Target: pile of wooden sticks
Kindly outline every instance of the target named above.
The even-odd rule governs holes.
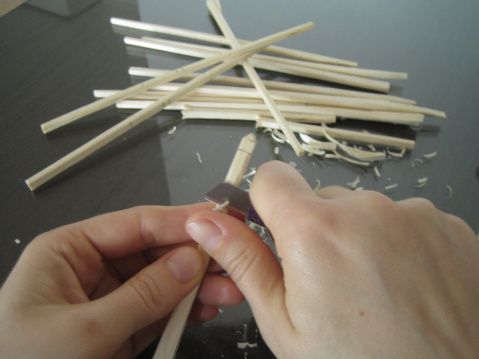
[[[175,41],[149,37],[138,38],[124,37],[125,44],[201,58],[196,62],[172,71],[156,69],[132,67],[128,70],[131,75],[150,78],[125,90],[95,90],[94,94],[99,100],[44,123],[41,127],[44,133],[48,133],[90,114],[114,104],[119,108],[139,110],[132,115],[25,181],[29,188],[34,190],[54,177],[120,136],[127,131],[164,109],[181,111],[184,119],[210,119],[254,121],[256,126],[272,132],[272,136],[279,142],[288,143],[297,155],[301,157],[305,153],[340,158],[359,165],[367,166],[388,156],[400,156],[415,145],[414,141],[396,137],[336,128],[330,125],[343,118],[416,126],[421,125],[425,115],[444,118],[446,113],[415,105],[415,101],[386,94],[390,88],[388,80],[407,79],[407,73],[364,69],[359,68],[355,62],[312,53],[273,46],[275,42],[311,29],[314,24],[308,23],[251,42],[237,39],[224,18],[218,0],[207,0],[208,9],[224,35],[223,36],[117,18],[112,18],[111,23],[116,26],[126,27],[221,46],[208,46],[186,41]],[[347,90],[327,86],[263,80],[257,75],[256,68],[357,88],[361,90]],[[220,75],[237,65],[241,65],[249,78]],[[375,146],[382,147],[385,151],[376,150]],[[206,68],[210,68],[204,72],[197,72]]]

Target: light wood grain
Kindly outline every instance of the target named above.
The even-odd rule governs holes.
[[[396,102],[415,105],[417,101],[396,96],[365,92],[361,91],[347,90],[323,86],[303,84],[288,82],[265,80],[263,78],[263,82],[268,89],[273,90],[279,90],[321,94],[339,96],[365,98]],[[252,87],[251,79],[229,76],[218,76],[208,83],[214,83],[230,85]],[[139,67],[129,67],[129,74],[133,76],[146,77],[153,77],[160,76],[168,72],[167,70]],[[190,79],[198,75],[198,73],[195,73],[183,76],[182,79]]]
[[[123,90],[112,96],[86,105],[42,124],[41,127],[43,132],[47,133],[52,131],[111,105],[118,101],[138,92],[144,91],[160,84],[169,82],[182,76],[210,66],[229,58],[237,56],[241,56],[247,53],[256,52],[272,43],[303,32],[310,29],[314,26],[311,22],[262,38],[241,47],[235,50],[230,50],[221,54],[215,55],[185,66],[181,67],[162,76],[151,79]]]
[[[223,36],[212,34],[204,33],[197,31],[189,30],[173,27],[136,21],[125,19],[112,17],[110,20],[113,25],[136,29],[184,38],[217,44],[226,45],[230,43]],[[267,52],[298,59],[308,61],[333,64],[350,67],[356,67],[358,63],[351,61],[313,53],[276,46],[270,46],[264,49]],[[249,42],[245,40],[239,40],[243,45]]]
[[[268,91],[254,68],[249,61],[249,59],[245,59],[242,66],[269,110],[272,116],[278,124],[286,137],[289,144],[297,156],[300,157],[304,155],[304,150],[298,141],[295,135],[290,129],[286,120]],[[211,14],[222,32],[228,41],[232,49],[237,49],[240,45],[240,44],[221,12],[216,1],[212,0],[207,0],[207,6]]]
[[[200,76],[184,84],[174,92],[154,102],[147,107],[130,116],[124,120],[55,162],[25,181],[27,185],[32,191],[96,151],[147,119],[156,114],[170,104],[195,88],[199,87],[213,77],[228,70],[244,59],[242,58],[235,58],[227,60],[207,71]]]
[[[282,73],[341,84],[359,88],[381,92],[388,92],[390,88],[390,84],[385,81],[375,80],[362,77],[344,74],[306,67],[293,66],[288,64],[252,59],[252,63],[254,67]],[[207,47],[206,46],[160,39],[148,39],[144,38],[140,39],[131,37],[125,37],[124,42],[130,45],[193,57],[204,58],[226,51],[224,49]]]
[[[19,6],[26,2],[26,0],[3,0],[1,1],[0,2],[0,17],[1,17],[7,14],[12,11]]]
[[[330,127],[326,127],[327,133],[331,136],[337,139],[342,139],[354,142],[378,145],[386,147],[404,149],[413,149],[415,146],[415,141],[396,137],[381,135],[359,131],[348,130]],[[323,126],[303,124],[291,123],[290,124],[291,129],[296,132],[316,136],[320,136],[324,137],[325,128]],[[264,128],[279,129],[275,122],[270,120],[258,120],[256,126],[259,128]]]
[[[186,296],[173,311],[162,335],[160,341],[152,359],[172,359],[175,355],[190,312],[200,286],[199,284],[195,289]],[[252,154],[256,145],[256,136],[253,134],[248,134],[242,138],[230,166],[224,181],[236,186],[239,186],[248,166]],[[207,254],[199,247],[205,257],[208,258]]]

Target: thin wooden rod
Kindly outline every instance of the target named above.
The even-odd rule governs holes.
[[[241,56],[247,53],[257,51],[272,43],[303,32],[310,29],[314,26],[312,23],[307,23],[260,39],[243,46],[235,50],[228,50],[221,54],[215,55],[177,69],[165,75],[151,79],[123,90],[114,96],[97,101],[81,107],[56,118],[46,122],[41,125],[42,130],[45,134],[72,122],[109,106],[138,92],[144,91],[157,85],[171,81],[180,77],[213,65],[226,59],[232,57]]]
[[[197,285],[178,305],[173,311],[167,324],[162,334],[157,348],[152,359],[172,359],[174,358],[191,309],[197,295],[200,285]],[[244,175],[248,167],[250,159],[256,145],[256,136],[252,133],[242,138],[225,178],[225,181],[235,186],[239,186]],[[206,259],[209,262],[209,257],[199,245],[198,248]]]
[[[358,98],[339,96],[304,93],[300,93],[291,91],[271,90],[270,93],[275,101],[280,101],[300,103],[315,105],[338,107],[366,110],[387,111],[418,113],[429,115],[440,118],[446,118],[445,112],[424,107],[387,101],[365,98]],[[203,95],[222,96],[244,98],[259,98],[258,93],[252,89],[239,87],[206,85],[191,93],[197,95]],[[157,86],[152,90],[165,91],[173,91],[181,84],[175,83],[168,84]],[[153,91],[141,95],[150,95],[154,96],[155,92]]]
[[[293,131],[310,135],[320,136],[324,137],[324,128],[326,128],[328,134],[337,139],[341,139],[367,144],[380,145],[385,147],[389,147],[403,149],[413,149],[415,146],[415,141],[394,137],[358,131],[348,130],[336,128],[313,125],[294,123],[290,123],[290,126]],[[258,120],[256,126],[259,128],[264,128],[279,129],[275,122],[270,120]]]
[[[112,17],[109,21],[114,25],[141,30],[190,39],[203,41],[205,42],[226,45],[229,43],[223,36],[205,33],[173,27],[136,21]],[[276,46],[268,46],[264,51],[275,54],[308,61],[335,64],[350,67],[355,67],[359,64],[355,62],[336,58],[313,53]],[[249,42],[245,40],[239,40],[243,45]]]
[[[200,109],[186,106],[182,111],[182,119],[207,119],[230,120],[234,120],[255,121],[264,118],[272,118],[268,111],[256,110],[232,109],[204,108]],[[336,122],[336,116],[320,114],[308,114],[287,112],[283,112],[284,116],[287,121],[294,122],[321,124],[331,124]]]
[[[321,106],[337,107],[349,109],[354,109],[370,111],[385,111],[424,114],[445,119],[446,115],[444,112],[423,107],[372,99],[346,97],[303,93],[298,93],[289,91],[271,90],[270,93],[273,99],[277,102],[285,102]],[[239,87],[233,87],[206,85],[191,93],[194,96],[204,96],[238,98],[249,98],[256,99],[260,98],[257,92],[252,89]],[[130,99],[154,99],[162,95],[163,92],[169,92],[174,91],[182,84],[174,83],[161,85],[148,92],[139,94]]]
[[[228,70],[244,59],[241,57],[227,60],[204,73],[200,76],[184,84],[174,92],[157,100],[147,107],[137,112],[91,140],[57,161],[47,167],[25,181],[27,185],[32,191],[88,156],[134,127],[156,114],[173,102],[194,89],[199,87],[208,81],[213,77]]]
[[[268,89],[275,90],[295,91],[300,92],[322,94],[349,97],[354,97],[376,99],[387,101],[396,102],[414,105],[417,101],[396,96],[350,90],[339,89],[330,87],[316,85],[302,84],[290,82],[263,80],[263,82]],[[230,76],[218,76],[209,83],[219,83],[229,85],[251,87],[252,83],[249,79],[245,78]],[[139,67],[129,67],[129,74],[133,76],[146,77],[153,77],[160,76],[168,72],[167,70]],[[198,75],[196,72],[192,74],[183,76],[182,79],[190,79]]]
[[[381,92],[388,92],[390,88],[389,82],[364,78],[362,77],[349,75],[316,69],[308,68],[300,68],[296,66],[287,65],[282,63],[272,63],[268,61],[254,60],[252,63],[255,67],[272,71],[278,72],[325,81],[376,91]],[[201,45],[196,45],[176,42],[167,40],[161,40],[157,39],[153,40],[140,39],[126,36],[124,39],[125,44],[161,51],[201,58],[207,57],[226,50],[220,49],[216,49],[207,51],[198,49]]]
[[[340,66],[336,65],[313,62],[281,57],[258,54],[252,55],[252,60],[259,60],[271,63],[272,65],[281,63],[295,67],[303,68],[305,67],[309,68],[340,73],[356,76],[377,79],[390,80],[394,79],[399,80],[405,80],[409,77],[406,72],[388,71]],[[187,48],[200,51],[205,51],[211,54],[221,52],[222,48],[208,46],[190,43],[183,43],[175,41],[148,37],[144,36],[142,39],[149,41],[178,46],[181,44]]]
[[[363,120],[416,126],[422,124],[424,120],[424,115],[415,113],[407,113],[384,111],[371,111],[332,107],[306,105],[277,101],[282,111],[310,114],[324,114],[356,120]],[[256,102],[248,102],[243,99],[228,102],[214,101],[214,97],[209,101],[203,101],[199,100],[195,97],[186,97],[180,106],[175,102],[166,109],[181,110],[184,105],[192,107],[203,107],[229,109],[266,109],[265,106]],[[128,101],[121,101],[116,106],[121,109],[143,109],[154,101],[148,100],[130,100]]]
[[[304,155],[304,150],[297,139],[294,133],[290,129],[286,120],[268,91],[254,68],[249,61],[249,59],[245,59],[242,66],[269,110],[272,116],[276,121],[286,137],[287,141],[297,156],[300,157]],[[225,37],[229,41],[229,45],[232,49],[236,49],[241,46],[239,42],[228,24],[217,4],[214,0],[207,0],[207,6],[211,14]]]

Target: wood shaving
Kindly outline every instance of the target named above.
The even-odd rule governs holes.
[[[200,154],[198,153],[200,152],[196,152],[196,155],[199,163],[202,164],[203,162]]]
[[[275,142],[283,144],[286,143],[286,136],[280,131],[276,129],[271,132],[271,137]]]
[[[446,185],[446,187],[448,191],[448,193],[447,198],[450,199],[453,197],[453,191],[451,186],[450,185]]]
[[[397,184],[393,184],[385,186],[384,189],[387,191],[394,189],[400,186],[396,183]]]
[[[374,173],[378,179],[379,178],[381,177],[381,174],[377,166],[374,166],[373,169]]]
[[[393,151],[392,151],[389,149],[387,149],[387,154],[391,156],[391,157],[398,158],[403,158],[405,153],[406,153],[406,149],[404,148],[400,150],[402,151],[397,152]]]
[[[417,179],[417,183],[415,187],[417,188],[421,188],[425,186],[427,183],[429,178],[427,177],[424,177]]]
[[[20,244],[21,242],[21,240],[20,239],[16,239],[13,241],[17,244]]]
[[[339,159],[339,156],[336,154],[326,154],[324,157],[328,159]]]
[[[175,133],[176,131],[176,126],[174,126],[166,133],[169,135],[171,135]]]
[[[317,184],[314,189],[314,192],[317,193],[317,192],[320,188],[321,187],[321,183],[319,179],[316,179]]]
[[[416,168],[424,163],[424,162],[421,158],[417,158],[411,161],[411,166],[412,168]]]
[[[358,187],[353,190],[357,191],[360,191],[364,190],[364,187]]]
[[[250,177],[255,175],[256,173],[256,168],[254,167],[252,167],[249,172],[244,175],[243,178],[244,179],[246,179]]]
[[[425,154],[422,156],[426,159],[431,159],[437,156],[437,151],[433,152],[427,154]]]
[[[363,164],[358,164],[364,166],[364,161],[370,161],[385,160],[385,154],[381,152],[375,152],[360,150],[356,149],[352,147],[339,142],[329,135],[325,130],[326,126],[323,125],[323,134],[329,141],[334,143],[344,152],[355,161],[363,162]],[[350,161],[348,162],[355,163]]]
[[[216,204],[214,208],[213,209],[214,212],[225,212],[227,208],[228,207],[230,202],[228,200],[224,200],[226,201],[220,204]]]
[[[360,183],[360,179],[358,175],[352,182],[348,182],[347,185],[348,186],[352,189],[356,189],[359,183]]]
[[[371,151],[376,152],[377,151],[374,145],[373,144],[369,144],[368,147]]]
[[[296,166],[298,165],[294,162],[289,162],[289,165],[293,167],[294,168],[298,167]]]
[[[326,152],[324,150],[316,148],[315,146],[312,146],[308,144],[302,144],[303,149],[307,152],[310,157],[314,155],[320,156],[320,157],[324,156]]]
[[[237,342],[237,347],[240,349],[252,348],[256,348],[258,347],[257,343],[241,342]]]
[[[278,146],[277,145],[274,149],[274,151],[273,151],[275,155],[279,155],[280,150]]]
[[[338,158],[350,163],[357,165],[366,167],[370,166],[370,162],[366,162],[350,158],[342,155],[337,152],[334,152],[334,153],[337,157]]]
[[[320,141],[316,139],[315,139],[308,135],[303,133],[298,134],[303,142],[304,142],[303,147],[307,146],[309,148],[317,150],[321,150],[332,151],[336,150],[337,146],[335,143],[329,142]]]

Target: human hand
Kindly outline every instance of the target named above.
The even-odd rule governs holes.
[[[301,176],[290,166],[277,162],[262,165],[255,176],[250,193],[255,208],[271,232],[281,259],[281,264],[258,237],[242,223],[219,213],[206,212],[196,213],[187,221],[187,232],[229,273],[249,302],[266,343],[279,358],[433,358],[446,357],[479,358],[479,240],[461,219],[438,211],[431,203],[423,199],[412,199],[396,202],[379,193],[367,191],[352,191],[339,187],[324,188],[316,195]]]
[[[199,283],[205,268],[205,261],[185,231],[185,220],[193,214],[211,207],[201,204],[178,207],[139,207],[100,216],[59,228],[39,236],[28,245],[0,292],[0,358],[129,358],[139,353],[160,334],[165,324],[163,320],[178,302]],[[193,308],[191,320],[200,321],[212,319],[217,313],[219,305],[239,304],[243,297],[231,280],[217,273],[220,267],[212,265],[209,270],[199,292],[199,301]]]

